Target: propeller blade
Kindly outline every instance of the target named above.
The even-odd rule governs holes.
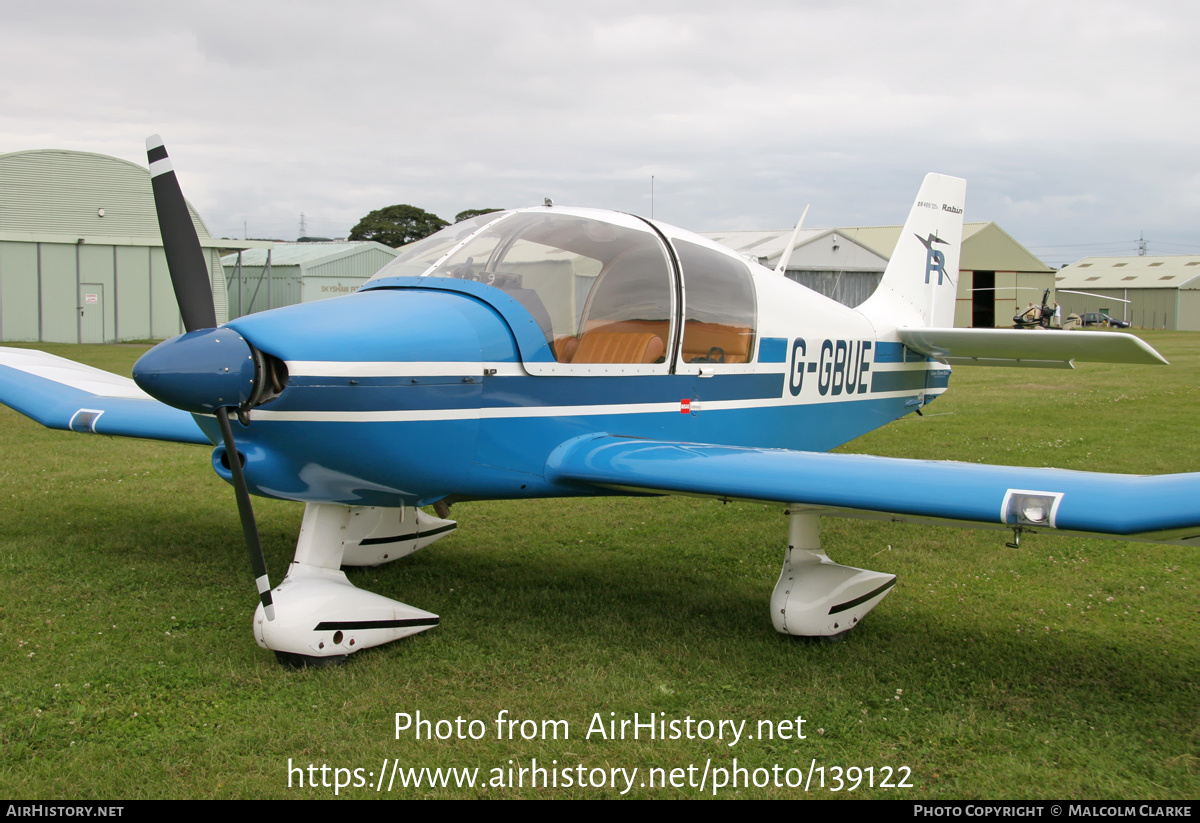
[[[251,501],[229,420],[229,413],[227,407],[219,407],[216,411],[234,484],[239,513],[246,543],[248,548],[256,584],[267,620],[273,621],[275,617],[270,585],[264,556],[257,528]]]
[[[190,213],[161,137],[152,134],[146,141],[152,186],[159,226],[171,279],[186,331],[213,328],[217,326],[208,268]]]
[[[152,186],[159,226],[171,279],[186,332],[214,329],[217,325],[208,267],[186,202],[162,140],[157,134],[146,139]],[[270,586],[264,557],[248,489],[229,419],[228,406],[218,406],[215,410],[229,462],[243,531],[261,601],[268,621],[275,618]]]

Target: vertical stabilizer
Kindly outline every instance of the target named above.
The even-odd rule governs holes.
[[[904,327],[952,327],[958,282],[966,183],[964,179],[931,173],[926,176],[885,271],[882,281],[873,295],[859,307],[859,311],[868,316],[878,329],[885,326]]]

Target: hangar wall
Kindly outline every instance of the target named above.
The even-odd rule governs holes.
[[[180,333],[182,327],[159,235],[148,168],[120,159],[98,154],[60,150],[36,150],[0,154],[0,339],[9,341],[98,342],[164,338]],[[214,239],[189,203],[189,209],[208,264],[218,322],[226,320],[225,280],[218,251],[266,244]]]
[[[882,279],[882,272],[855,272],[798,270],[790,268],[784,273],[787,277],[813,290],[847,306],[858,306],[874,293]]]
[[[1104,312],[1114,318],[1123,320],[1138,328],[1153,329],[1183,329],[1179,324],[1181,313],[1179,304],[1181,291],[1169,288],[1111,289],[1098,288],[1091,290],[1093,295],[1080,295],[1067,292],[1060,292],[1059,302],[1063,305],[1064,316],[1071,313]],[[1192,312],[1193,319],[1198,316]]]
[[[1056,277],[1061,303],[1066,313],[1101,312],[1130,323],[1134,327],[1151,329],[1200,330],[1200,258],[1195,255],[1161,255],[1128,257],[1089,257],[1063,268]]]
[[[1177,313],[1177,326],[1178,330],[1200,331],[1200,289],[1186,289],[1179,292],[1179,309]]]
[[[0,241],[0,339],[11,341],[91,343],[167,338],[183,331],[162,247],[103,244]],[[221,271],[217,249],[207,249],[211,274]],[[221,295],[225,293],[222,275],[212,279]]]
[[[222,258],[229,297],[229,319],[268,309],[348,294],[356,290],[398,254],[396,250],[374,241],[314,241],[276,244],[272,249],[248,250]]]

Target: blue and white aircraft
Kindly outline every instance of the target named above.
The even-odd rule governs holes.
[[[830,449],[925,406],[946,390],[952,364],[1070,367],[1074,359],[1153,364],[1167,362],[1144,342],[1126,334],[953,329],[965,181],[937,174],[926,176],[878,290],[858,308],[847,308],[695,234],[623,213],[547,206],[486,214],[412,244],[353,295],[248,315],[217,327],[206,267],[167,153],[156,136],[147,145],[163,240],[187,333],[157,345],[136,363],[133,381],[36,351],[0,349],[0,400],[47,426],[81,432],[215,445],[212,467],[235,488],[261,598],[253,623],[257,643],[291,662],[339,657],[431,628],[438,616],[354,587],[341,568],[393,561],[451,532],[457,524],[419,510],[457,500],[670,492],[783,503],[790,516],[788,547],[769,610],[777,630],[791,635],[837,637],[855,626],[894,587],[894,575],[838,565],[819,548],[821,515],[876,517],[1024,531],[1056,530],[1162,542],[1200,541],[1200,474],[1139,477],[824,453]],[[250,503],[251,493],[306,503],[295,560],[277,588],[268,583]]]

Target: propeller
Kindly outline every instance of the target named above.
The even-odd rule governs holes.
[[[263,401],[263,385],[273,382],[264,378],[264,357],[232,329],[218,329],[208,269],[189,210],[162,139],[156,134],[146,140],[154,198],[167,264],[186,333],[147,353],[135,368],[134,378],[145,391],[168,404],[197,413],[213,412],[217,417],[231,470],[241,523],[260,598],[268,621],[275,617],[267,570],[250,496],[229,418],[229,410],[232,406],[245,424],[249,407]]]

